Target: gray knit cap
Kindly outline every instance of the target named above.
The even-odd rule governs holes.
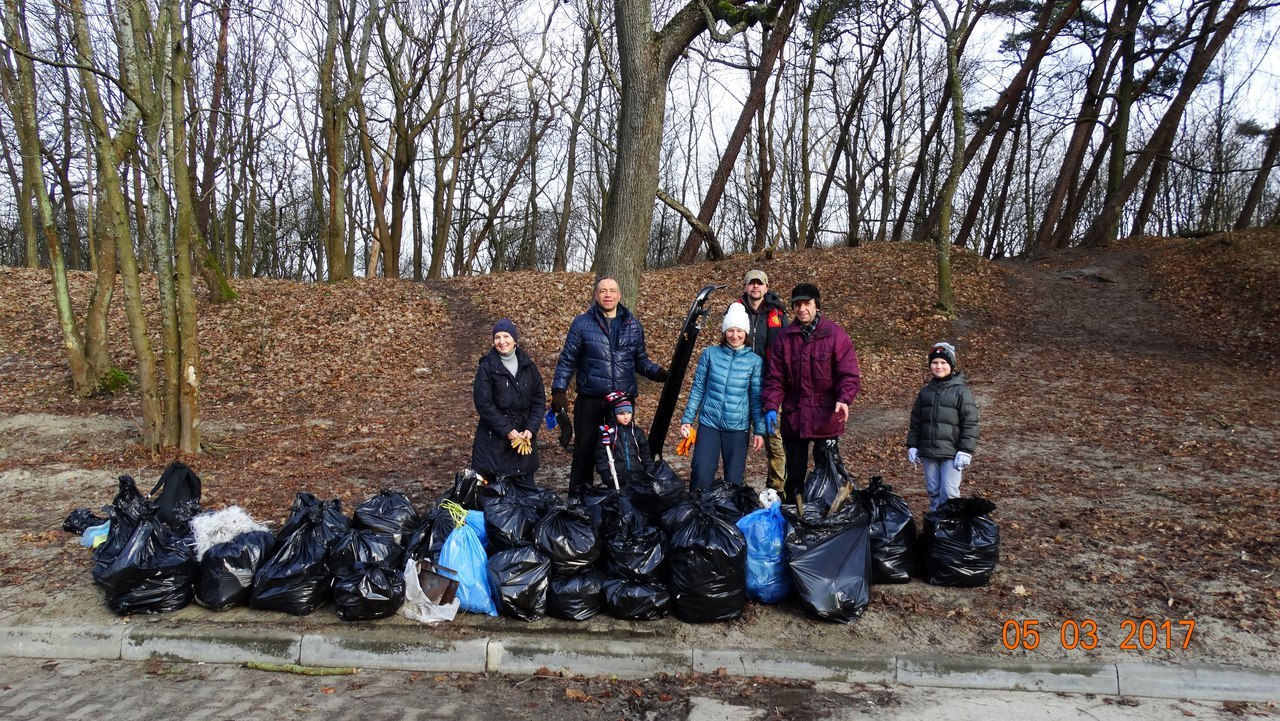
[[[934,344],[928,356],[928,361],[931,362],[936,358],[940,358],[946,360],[953,370],[957,367],[956,352],[954,346],[946,342],[939,342]]]

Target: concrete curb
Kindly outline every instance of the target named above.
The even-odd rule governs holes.
[[[659,673],[713,672],[722,668],[730,674],[834,682],[1018,691],[1052,692],[1226,701],[1280,701],[1280,672],[1210,665],[1160,666],[1133,663],[1023,662],[997,659],[923,655],[847,656],[768,650],[674,648],[641,641],[616,640],[606,637],[569,637],[487,636],[457,640],[442,639],[416,627],[332,629],[296,632],[247,627],[175,627],[0,625],[0,657],[9,657],[224,663],[263,662],[433,672],[532,674],[544,669],[554,673],[640,678]]]
[[[0,626],[0,655],[19,657],[100,660],[119,660],[125,629],[124,625],[115,627],[45,626]]]
[[[1020,662],[985,659],[923,655],[898,656],[897,663],[897,682],[918,686],[996,690],[1019,690],[1043,692],[1088,693],[1118,696],[1120,687],[1115,664]]]
[[[367,629],[357,633],[343,632],[321,632],[304,634],[299,663],[310,666],[350,666],[390,670],[445,671],[473,673],[484,673],[487,669],[486,659],[488,639],[449,641],[387,629]]]
[[[1169,698],[1191,698],[1200,700],[1269,702],[1280,699],[1280,673],[1243,668],[1201,665],[1192,665],[1173,667],[1158,667],[1132,663],[1118,663],[1119,692],[1123,695]]]
[[[298,663],[303,634],[265,629],[218,628],[195,634],[183,629],[159,629],[144,627],[134,627],[126,631],[121,641],[120,658],[127,661],[142,661],[152,659],[168,661],[240,664],[250,662],[275,663]]]

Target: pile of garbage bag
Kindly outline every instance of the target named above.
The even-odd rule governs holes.
[[[451,620],[458,611],[533,620],[546,616],[580,622],[603,612],[624,620],[654,620],[670,615],[693,624],[739,619],[747,602],[774,604],[796,599],[812,616],[847,624],[865,613],[874,583],[906,583],[917,573],[936,586],[978,586],[989,582],[999,557],[999,535],[992,502],[978,498],[955,499],[926,517],[921,537],[906,501],[879,477],[857,490],[836,454],[832,454],[805,481],[799,504],[782,506],[776,494],[720,482],[692,494],[670,466],[661,461],[632,476],[624,488],[596,488],[566,499],[521,475],[488,481],[468,470],[457,474],[451,487],[420,513],[405,494],[386,488],[359,504],[349,518],[338,499],[322,500],[305,491],[297,494],[279,531],[273,533],[237,507],[200,512],[200,478],[181,462],[169,465],[150,494],[143,495],[133,478],[123,475],[105,518],[78,508],[64,521],[64,529],[93,540],[93,577],[113,612],[120,614],[173,612],[193,601],[216,612],[240,605],[304,616],[332,602],[342,621],[369,621],[399,613],[427,624]]]

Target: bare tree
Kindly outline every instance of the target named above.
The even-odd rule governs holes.
[[[1267,184],[1271,171],[1280,156],[1280,123],[1261,134],[1268,138],[1260,167],[1254,177],[1233,227],[1238,231],[1249,227],[1257,211]]]
[[[702,0],[692,0],[677,10],[661,29],[654,31],[652,4],[649,0],[617,0],[614,6],[621,85],[621,112],[617,127],[617,147],[604,214],[604,220],[593,267],[597,274],[617,277],[626,302],[634,306],[639,294],[639,283],[653,220],[653,201],[658,186],[659,156],[666,103],[666,87],[672,68],[688,45],[715,23],[724,22],[732,33],[740,32],[756,22],[776,14],[777,3],[719,3],[712,9]]]

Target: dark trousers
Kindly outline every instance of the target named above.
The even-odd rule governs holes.
[[[595,459],[595,451],[600,441],[600,433],[599,426],[613,420],[608,417],[608,410],[603,397],[578,394],[575,399],[573,416],[574,430],[574,446],[569,485],[570,494],[583,492],[594,485]]]
[[[742,486],[749,441],[749,431],[723,431],[707,427],[699,427],[691,461],[691,471],[690,490],[700,490],[713,485],[717,467],[723,458],[724,481]]]
[[[839,456],[838,437],[830,439],[814,439],[783,436],[782,440],[786,457],[786,467],[787,475],[783,499],[785,503],[794,503],[796,494],[802,492],[808,468],[809,445],[813,444],[814,466],[820,466],[828,462],[829,453],[835,453],[838,460]]]

